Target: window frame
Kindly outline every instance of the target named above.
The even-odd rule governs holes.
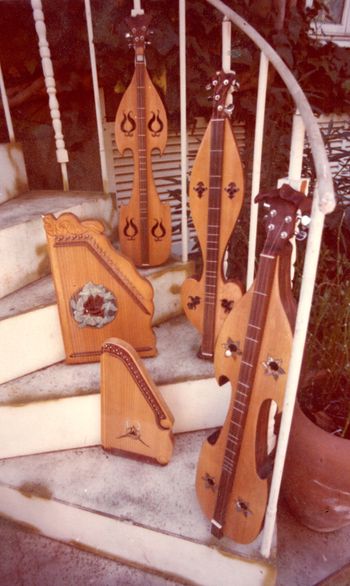
[[[311,34],[316,37],[317,36],[320,40],[331,41],[341,46],[350,46],[350,0],[345,0],[341,21],[341,23],[322,22],[321,19],[312,24],[312,30]],[[313,5],[313,0],[306,0],[305,7],[310,9]]]

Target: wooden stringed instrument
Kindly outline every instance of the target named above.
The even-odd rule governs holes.
[[[157,192],[152,173],[152,163],[151,154],[154,149],[158,149],[162,154],[165,148],[167,139],[167,121],[166,114],[162,101],[151,80],[146,67],[145,56],[145,45],[147,41],[150,17],[145,14],[125,19],[131,31],[127,35],[135,51],[135,71],[131,82],[124,94],[116,114],[115,129],[116,146],[122,155],[129,148],[134,155],[134,178],[131,197],[129,203],[120,207],[119,234],[121,250],[134,261],[137,266],[156,266],[165,262],[169,257],[171,249],[171,211],[169,205],[161,202]]]
[[[153,459],[164,465],[170,461],[173,450],[173,439],[172,430],[174,418],[170,410],[143,363],[131,345],[123,340],[116,338],[109,338],[102,344],[101,363],[101,442],[104,449],[113,451],[119,450]]]
[[[288,241],[294,233],[298,209],[303,210],[308,202],[304,195],[285,184],[280,189],[267,194],[259,194],[256,199],[267,207],[267,236],[260,258],[258,270],[254,284],[237,304],[227,319],[218,338],[215,355],[215,368],[217,380],[221,384],[228,380],[232,383],[232,395],[227,416],[222,428],[207,439],[202,448],[197,469],[196,488],[199,501],[204,512],[211,521],[211,533],[219,538],[226,536],[240,543],[248,543],[254,540],[261,530],[267,503],[269,484],[273,462],[273,454],[268,445],[268,425],[273,402],[276,410],[275,424],[279,421],[289,364],[295,314],[295,304],[290,287],[290,258],[292,246]]]
[[[205,359],[213,359],[215,343],[219,330],[234,304],[242,295],[241,287],[233,281],[224,279],[224,255],[242,205],[243,195],[243,170],[236,142],[229,119],[233,106],[225,106],[228,95],[238,87],[234,72],[230,73],[219,72],[207,87],[214,90],[212,115],[201,144],[191,173],[190,190],[190,208],[199,241],[203,260],[201,277],[186,279],[181,290],[182,303],[186,316],[202,334],[202,339],[199,356]]]

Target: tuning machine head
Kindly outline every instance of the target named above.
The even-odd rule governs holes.
[[[307,238],[309,225],[311,221],[311,218],[306,214],[302,214],[301,210],[297,210],[297,224],[295,232],[295,236],[296,240],[301,241]]]
[[[233,112],[235,107],[233,103],[229,104],[224,108],[225,113],[229,116],[231,116]]]

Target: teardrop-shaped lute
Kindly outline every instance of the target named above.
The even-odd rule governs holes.
[[[216,338],[221,327],[235,303],[242,295],[241,287],[236,283],[225,278],[223,265],[225,252],[241,208],[243,197],[243,170],[236,142],[229,119],[232,106],[226,107],[227,95],[238,86],[234,73],[219,72],[209,85],[213,90],[213,109],[211,118],[198,152],[191,175],[190,188],[190,209],[202,252],[203,266],[201,277],[185,279],[181,292],[183,308],[188,318],[202,334],[202,339],[199,356],[206,359],[213,359]]]
[[[115,128],[116,146],[122,154],[129,148],[133,153],[134,161],[134,178],[131,197],[128,204],[121,206],[119,214],[119,237],[121,250],[134,261],[137,266],[156,266],[166,262],[170,255],[171,247],[171,215],[170,206],[161,202],[153,178],[151,152],[156,149],[163,153],[167,139],[167,121],[165,109],[161,99],[151,80],[146,67],[145,54],[150,17],[145,14],[125,19],[131,31],[127,35],[135,51],[135,71],[131,82],[124,94],[116,115]]]
[[[259,266],[254,284],[237,304],[226,321],[218,338],[215,354],[215,368],[217,380],[221,383],[227,380],[231,381],[232,393],[228,413],[222,429],[203,444],[197,469],[196,486],[198,498],[204,512],[211,521],[211,532],[217,537],[227,536],[240,543],[249,543],[256,538],[262,527],[267,503],[269,484],[273,463],[273,455],[268,444],[268,424],[273,402],[276,410],[275,423],[276,433],[281,412],[289,364],[295,313],[295,304],[290,287],[290,261],[291,247],[289,240],[294,232],[297,210],[305,205],[306,196],[285,185],[280,189],[257,197],[268,206],[267,223],[267,238],[260,256]]]

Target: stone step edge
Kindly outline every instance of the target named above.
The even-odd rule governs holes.
[[[83,395],[0,405],[0,455],[2,459],[20,456],[100,445],[101,441],[100,412],[100,393]],[[229,383],[219,387],[215,378],[204,378],[162,385],[158,387],[175,420],[173,431],[179,433],[209,429],[221,426],[227,414],[231,393],[231,388]]]
[[[6,518],[24,525],[29,529],[50,538],[93,553],[102,557],[107,557],[138,568],[187,583],[203,586],[226,586],[231,583],[237,586],[266,586],[275,584],[276,570],[274,563],[263,558],[255,559],[221,551],[218,547],[193,541],[180,536],[169,534],[121,520],[115,517],[60,501],[35,495],[21,487],[15,488],[0,483],[0,514]]]
[[[110,235],[117,225],[117,214],[114,201],[111,195],[107,195],[100,192],[63,192],[65,195],[59,205],[54,205],[54,196],[44,192],[30,192],[33,196],[18,196],[26,199],[31,213],[29,217],[23,219],[18,223],[10,224],[6,227],[0,224],[0,247],[2,255],[2,262],[0,268],[0,299],[50,273],[50,269],[47,245],[47,241],[41,214],[52,213],[59,215],[64,212],[72,212],[82,220],[92,218],[102,221],[106,228],[106,234]],[[9,219],[10,212],[5,206],[15,206],[14,210],[22,209],[21,203],[16,198],[2,204],[1,211],[4,217]]]

